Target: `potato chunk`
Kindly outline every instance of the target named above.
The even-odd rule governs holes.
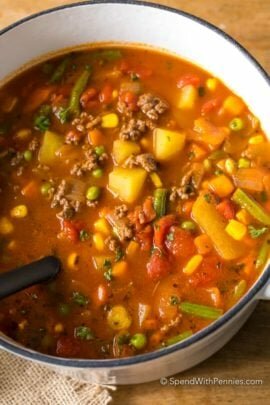
[[[147,172],[141,168],[126,168],[116,167],[109,175],[109,189],[121,199],[125,202],[129,203],[133,203],[139,196],[141,192],[147,176]]]
[[[56,133],[50,131],[46,131],[43,139],[38,158],[40,163],[46,165],[50,165],[55,159],[57,150],[62,146],[64,142],[62,137]]]
[[[130,155],[135,154],[135,155],[140,153],[140,147],[137,143],[129,141],[117,140],[116,139],[113,143],[113,150],[112,154],[114,159],[117,164],[122,164]]]
[[[184,148],[186,136],[183,132],[173,131],[165,129],[156,128],[154,132],[154,136],[153,140],[154,144],[154,153],[157,160],[164,161],[169,160],[177,156],[182,150]]]

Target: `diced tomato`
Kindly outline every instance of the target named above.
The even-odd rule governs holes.
[[[210,100],[209,100],[202,105],[201,112],[202,115],[205,115],[212,112],[214,110],[215,110],[221,106],[221,99],[219,98],[214,98]]]
[[[168,234],[169,236],[166,240],[166,246],[171,253],[178,258],[187,258],[192,256],[196,251],[196,250],[192,235],[187,231],[175,226],[172,226],[170,229]]]
[[[79,235],[81,230],[85,228],[84,224],[82,222],[78,221],[74,222],[72,221],[64,220],[62,223],[62,231],[60,235],[64,238],[71,241],[72,242],[77,242],[79,239]]]
[[[219,258],[215,255],[210,255],[212,256],[205,256],[203,261],[199,269],[190,276],[189,281],[194,287],[201,286],[213,286],[220,277],[222,273],[222,263],[221,263]]]
[[[84,109],[85,108],[86,108],[90,100],[92,100],[96,97],[98,93],[96,89],[91,87],[87,89],[83,92],[83,93],[80,98],[80,103]]]
[[[150,251],[152,247],[153,239],[153,228],[151,225],[147,225],[145,228],[140,231],[136,233],[136,238],[140,244],[142,250],[146,251]]]
[[[167,256],[155,249],[147,265],[147,273],[149,277],[150,278],[154,281],[156,281],[166,276],[171,272],[172,268],[171,264]]]
[[[181,89],[182,88],[187,85],[194,85],[195,87],[199,87],[200,83],[201,83],[201,79],[196,75],[192,74],[186,74],[184,75],[178,79],[177,83],[177,87]]]
[[[67,336],[62,336],[57,340],[56,347],[56,354],[61,357],[71,357],[76,355],[79,351],[79,346],[75,339],[71,338]]]
[[[235,216],[236,210],[234,205],[232,201],[228,199],[225,199],[216,206],[217,211],[222,215],[228,220],[233,219]]]
[[[164,247],[165,239],[168,232],[168,231],[172,225],[176,224],[176,216],[172,214],[160,218],[155,224],[154,227],[154,246],[162,250]]]
[[[99,94],[99,99],[101,103],[108,104],[112,101],[112,95],[113,89],[111,85],[109,84],[105,84],[101,90]]]
[[[125,103],[127,107],[130,111],[134,111],[138,110],[137,104],[138,98],[136,94],[130,91],[123,91],[119,96],[119,100]]]
[[[143,211],[145,218],[146,222],[148,223],[152,221],[156,218],[156,213],[153,206],[153,198],[151,197],[147,197],[144,202],[143,205]]]

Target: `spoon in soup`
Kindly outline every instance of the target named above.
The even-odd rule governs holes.
[[[41,259],[0,274],[0,299],[8,296],[24,289],[33,285],[44,282],[48,282],[57,276],[61,268],[61,264],[59,259],[54,256],[46,256]]]

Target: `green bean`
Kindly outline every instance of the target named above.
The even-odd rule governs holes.
[[[167,199],[168,190],[164,188],[159,188],[154,191],[154,199],[153,206],[158,218],[159,218],[165,215],[166,211]]]
[[[250,215],[258,221],[265,225],[270,225],[270,216],[256,201],[242,190],[238,188],[234,193],[232,197],[232,200],[243,208],[247,210]]]
[[[79,115],[80,111],[80,97],[82,93],[85,89],[92,72],[92,68],[88,65],[80,76],[79,76],[72,89],[69,102],[69,106],[68,108],[71,115]]]
[[[266,263],[269,257],[270,251],[270,234],[268,234],[265,239],[259,251],[256,261],[256,267],[257,269],[261,269]]]
[[[191,336],[193,334],[191,330],[189,330],[182,332],[182,333],[167,339],[165,342],[165,346],[173,345],[174,344],[184,340]]]
[[[188,302],[182,302],[179,306],[180,310],[184,313],[208,319],[218,319],[223,313],[224,312],[220,309],[202,305],[192,303]]]
[[[59,65],[58,65],[54,71],[50,80],[50,83],[56,83],[60,81],[64,75],[70,60],[70,55],[69,55],[61,61]]]

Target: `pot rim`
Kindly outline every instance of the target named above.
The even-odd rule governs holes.
[[[171,346],[159,349],[155,351],[126,358],[110,359],[80,359],[62,358],[37,352],[22,346],[15,342],[0,336],[0,347],[25,358],[33,360],[50,365],[61,366],[67,366],[73,368],[112,368],[139,364],[140,363],[158,359],[186,348],[194,344],[207,337],[218,330],[239,313],[256,295],[266,284],[270,277],[270,263],[263,271],[262,275],[241,300],[220,318],[208,326],[187,339]],[[164,5],[134,0],[93,0],[63,5],[38,12],[13,23],[0,31],[0,36],[14,29],[18,26],[37,17],[50,14],[56,11],[83,6],[88,6],[102,4],[112,4],[133,5],[153,8],[177,14],[197,23],[215,32],[224,39],[236,47],[264,78],[270,88],[270,78],[266,71],[252,55],[239,43],[236,40],[216,26],[198,17],[186,12],[170,7]]]

